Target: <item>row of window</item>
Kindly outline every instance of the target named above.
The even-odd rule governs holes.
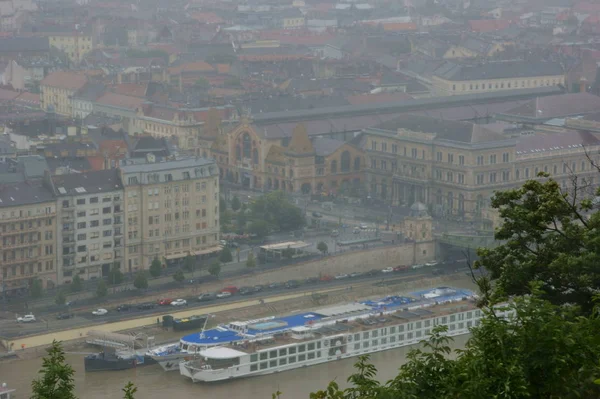
[[[321,351],[315,352],[309,352],[305,354],[300,354],[296,356],[292,356],[258,363],[252,363],[250,366],[250,371],[263,370],[269,368],[274,368],[279,366],[283,366],[289,364],[293,364],[297,362],[303,362],[307,360],[310,360],[321,357]]]
[[[28,265],[20,265],[17,270],[17,266],[11,266],[2,268],[2,274],[3,278],[16,277],[19,270],[19,276],[24,276],[33,275],[36,268],[35,263],[32,263]],[[54,264],[53,260],[49,260],[44,263],[40,262],[37,263],[37,272],[40,273],[44,270],[46,271],[50,271],[54,269]]]
[[[502,89],[519,88],[519,84],[518,80],[513,82],[504,82],[487,83],[487,88],[485,83],[474,83],[469,84],[468,89],[466,84],[461,84],[462,91],[474,91],[481,90]],[[521,81],[521,88],[529,87],[550,86],[550,85],[555,86],[558,84],[562,83],[562,79],[548,79],[544,80],[540,79],[539,84],[537,79],[530,82],[529,80],[525,81],[526,80]],[[452,90],[455,91],[457,90],[457,84],[452,84]]]

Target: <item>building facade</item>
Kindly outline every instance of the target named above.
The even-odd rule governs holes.
[[[72,116],[72,98],[78,90],[84,87],[87,82],[87,76],[75,72],[65,71],[56,71],[47,76],[40,83],[40,105],[43,110],[48,110],[48,107],[53,107],[55,112],[60,115],[70,117]]]
[[[600,148],[600,141],[590,132],[541,133],[525,136],[513,137],[489,130],[483,126],[408,115],[366,130],[361,143],[366,152],[367,174],[366,178],[369,195],[395,205],[411,205],[417,202],[425,203],[435,216],[473,220],[482,217],[484,211],[489,208],[491,198],[495,191],[518,187],[527,180],[536,178],[539,172],[548,173],[566,189],[572,186],[572,176],[576,175],[579,180],[592,187],[596,186],[596,171],[586,158],[586,151],[594,155]]]
[[[53,287],[58,283],[59,279],[57,266],[55,262],[56,256],[56,204],[52,192],[40,184],[28,182],[19,182],[1,186],[0,191],[0,230],[1,234],[0,243],[0,292],[9,295],[27,290],[36,278],[41,280],[44,288]]]
[[[69,283],[77,275],[86,280],[108,276],[110,270],[114,267],[121,269],[124,263],[124,224],[123,191],[118,171],[114,169],[100,171],[52,176],[51,183],[57,198],[57,216],[58,224],[56,245],[57,245],[57,261],[60,283]]]
[[[136,163],[130,160],[124,161],[120,168],[121,178],[124,188],[126,247],[124,271],[131,272],[148,268],[156,256],[163,264],[180,260],[188,255],[198,256],[219,251],[219,175],[217,165],[212,161],[204,158],[192,157],[156,162],[153,156],[149,155],[146,160]]]
[[[70,61],[77,64],[81,62],[87,53],[91,52],[93,48],[93,44],[92,35],[76,31],[72,32],[56,32],[49,35],[48,38],[50,46],[58,49],[62,51],[66,54]]]

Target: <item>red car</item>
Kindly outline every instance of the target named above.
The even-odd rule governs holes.
[[[240,290],[235,286],[226,286],[228,287],[224,287],[220,292],[228,292],[232,294],[233,295],[234,295]]]
[[[173,299],[160,299],[158,302],[159,305],[170,305],[172,303]]]
[[[394,267],[393,271],[396,272],[404,271],[409,270],[409,266],[407,265],[399,265],[401,266]]]
[[[334,279],[334,277],[330,275],[324,274],[325,275],[321,275],[319,279],[321,281],[330,281]]]

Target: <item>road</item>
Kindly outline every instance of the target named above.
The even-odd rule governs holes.
[[[108,308],[109,314],[102,316],[93,316],[89,310],[75,313],[75,317],[65,320],[58,320],[52,315],[38,316],[38,322],[25,324],[18,323],[14,320],[6,320],[0,321],[0,329],[3,337],[14,339],[20,336],[35,334],[43,334],[54,330],[75,329],[86,331],[107,325],[112,325],[125,319],[138,323],[133,327],[156,323],[156,318],[167,314],[188,316],[194,314],[199,314],[214,312],[213,308],[239,302],[243,298],[250,298],[250,304],[256,304],[258,299],[264,299],[266,303],[278,300],[288,295],[297,295],[301,296],[316,292],[323,292],[343,288],[351,285],[374,284],[387,284],[392,285],[400,279],[412,281],[432,276],[434,270],[445,274],[462,273],[466,271],[466,264],[450,262],[433,268],[427,268],[390,273],[383,273],[379,270],[374,270],[356,277],[327,281],[298,281],[299,287],[286,289],[281,281],[279,285],[271,287],[265,286],[264,291],[250,295],[246,297],[240,295],[214,300],[219,306],[197,301],[197,296],[184,298],[188,301],[188,306],[183,308],[165,306],[161,306],[148,310],[139,310],[135,309],[123,312],[118,312],[113,308]],[[118,331],[131,327],[102,327],[111,329],[105,331]],[[242,303],[248,302],[243,299]]]

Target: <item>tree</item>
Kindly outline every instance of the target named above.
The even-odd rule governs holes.
[[[521,188],[496,193],[492,199],[491,205],[498,210],[503,223],[496,231],[495,238],[503,244],[495,248],[483,248],[478,251],[480,259],[474,266],[483,267],[490,272],[490,277],[495,281],[491,301],[497,301],[512,295],[522,295],[528,293],[529,284],[534,280],[539,280],[543,286],[544,297],[555,304],[576,304],[581,306],[584,313],[589,313],[593,307],[593,297],[600,287],[600,253],[597,249],[597,243],[600,238],[600,212],[592,210],[592,202],[588,199],[582,199],[583,192],[576,177],[572,178],[575,188],[569,193],[564,193],[554,179],[544,179],[548,175],[540,174],[540,180],[528,180]]]
[[[50,348],[47,349],[48,355],[44,357],[41,369],[39,370],[40,378],[32,382],[32,390],[31,399],[76,399],[74,392],[75,388],[74,377],[74,369],[65,361],[65,353],[60,343],[54,340]]]
[[[240,199],[236,196],[235,195],[232,199],[231,204],[231,209],[235,212],[237,212],[241,207],[241,203]]]
[[[191,255],[187,255],[184,260],[184,269],[189,272],[194,272],[196,268],[196,260],[195,256]]]
[[[158,257],[155,257],[152,262],[149,269],[150,275],[155,278],[160,276],[162,273],[162,265]]]
[[[176,282],[180,283],[184,281],[185,280],[185,276],[183,271],[182,269],[178,269],[173,275],[173,280]]]
[[[233,259],[231,251],[229,248],[230,247],[224,247],[221,251],[219,255],[219,258],[220,262],[225,263],[231,262]]]
[[[39,279],[34,279],[30,287],[30,294],[32,298],[36,299],[41,297],[43,293],[43,284],[41,280]]]
[[[148,288],[148,280],[147,273],[142,270],[137,272],[133,282],[134,287],[139,290],[144,290]]]
[[[286,259],[291,259],[293,256],[295,252],[295,251],[293,248],[289,247],[282,250],[282,256]]]
[[[317,244],[317,248],[323,255],[328,252],[328,247],[326,243],[322,241]]]
[[[83,288],[83,281],[79,275],[77,274],[76,274],[73,279],[70,286],[71,292],[80,292]]]
[[[135,397],[135,393],[137,392],[137,388],[130,380],[125,387],[121,390],[124,392],[124,399],[134,399]]]
[[[210,274],[218,278],[221,272],[221,264],[218,260],[214,260],[209,266],[208,270],[209,274]]]
[[[58,305],[64,305],[66,302],[66,296],[64,291],[62,290],[60,290],[55,298],[55,303]]]
[[[246,262],[246,266],[249,268],[254,268],[256,265],[256,260],[254,254],[252,250],[250,250]]]
[[[242,210],[243,211],[238,212],[236,218],[236,222],[239,229],[242,233],[246,228],[246,226],[248,222],[248,218],[246,213]]]
[[[279,231],[287,231],[299,229],[305,225],[305,218],[302,210],[289,202],[284,192],[276,191],[264,195],[255,200],[250,207],[252,221],[264,220],[268,225],[276,227]]]
[[[248,228],[248,232],[251,234],[255,235],[259,238],[263,238],[267,236],[269,233],[269,226],[267,222],[260,220],[256,220],[251,223]]]
[[[100,298],[105,298],[108,292],[108,288],[106,282],[102,279],[101,279],[98,284],[96,290],[96,296]]]
[[[117,285],[121,284],[124,280],[124,276],[122,272],[121,271],[119,266],[114,265],[110,271],[109,270],[108,279],[108,283],[111,285]]]
[[[223,197],[221,196],[220,195],[219,202],[219,210],[221,214],[227,210],[227,203]]]

